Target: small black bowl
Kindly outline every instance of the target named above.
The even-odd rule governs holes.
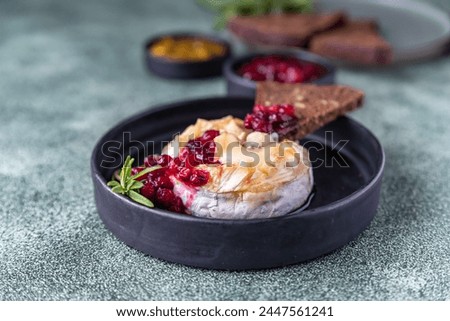
[[[171,140],[173,135],[200,118],[211,119],[232,115],[243,118],[253,108],[253,99],[221,97],[173,103],[147,110],[116,125],[99,140],[92,153],[91,168],[97,210],[103,222],[111,232],[128,245],[154,257],[191,266],[213,269],[242,270],[279,267],[312,259],[337,249],[351,241],[367,227],[375,215],[379,200],[382,176],[384,168],[384,152],[378,140],[363,126],[347,117],[341,117],[310,135],[301,143],[309,149],[311,161],[316,165],[313,170],[316,189],[314,197],[307,209],[295,211],[289,215],[267,219],[237,220],[208,219],[173,213],[162,209],[144,207],[119,194],[113,193],[106,183],[123,162],[123,156],[131,154],[141,164],[146,153],[160,152],[162,142]]]
[[[255,81],[245,78],[238,74],[237,71],[242,65],[257,57],[271,55],[277,55],[293,57],[297,58],[299,60],[316,64],[322,67],[324,71],[323,76],[306,83],[323,84],[321,85],[334,84],[335,80],[335,67],[330,62],[330,61],[315,54],[297,49],[283,51],[265,52],[254,53],[239,57],[228,59],[224,65],[223,74],[225,75],[227,82],[227,95],[247,97],[255,98],[256,83]]]
[[[229,43],[222,39],[216,36],[198,33],[179,32],[181,33],[176,33],[164,34],[154,37],[147,41],[144,47],[146,64],[149,70],[160,77],[167,78],[185,79],[202,78],[218,76],[222,74],[223,64],[231,55],[231,49]],[[149,51],[149,48],[156,42],[165,37],[180,38],[190,37],[188,38],[196,38],[208,40],[222,45],[225,49],[223,55],[212,58],[208,60],[195,62],[187,61],[178,61],[152,55]]]

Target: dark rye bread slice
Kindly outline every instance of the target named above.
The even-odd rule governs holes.
[[[390,45],[380,34],[376,22],[369,20],[358,20],[354,21],[349,21],[346,25],[313,36],[309,44],[309,50],[320,55],[331,58],[343,60],[360,64],[370,65],[389,64],[392,60],[392,49]]]
[[[348,86],[336,85],[332,85],[322,86],[306,84],[289,84],[267,81],[257,83],[255,104],[266,106],[281,104],[290,104],[294,106],[296,115],[299,120],[299,124],[298,131],[292,139],[300,139],[311,133],[340,116],[361,106],[364,98],[364,93],[357,89]]]
[[[326,14],[275,14],[251,16],[237,16],[229,20],[227,26],[230,31],[248,43],[253,44],[260,44],[302,47],[306,45],[312,35],[343,24],[345,21],[345,15],[341,12],[334,12]]]

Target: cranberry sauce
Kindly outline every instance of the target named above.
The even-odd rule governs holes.
[[[173,158],[168,155],[150,155],[145,158],[144,162],[144,166],[135,167],[131,170],[133,175],[141,171],[145,168],[160,165],[160,168],[151,172],[142,178],[144,185],[140,190],[141,194],[149,199],[159,207],[178,213],[186,213],[186,209],[183,204],[182,200],[174,194],[173,189],[174,185],[169,177],[174,177],[188,185],[194,187],[199,187],[208,183],[209,179],[209,172],[195,167],[201,164],[220,164],[214,158],[216,147],[213,139],[219,135],[219,131],[213,130],[208,130],[200,137],[189,141],[181,150],[178,157]]]
[[[299,83],[311,81],[321,77],[326,72],[324,68],[316,64],[300,60],[294,57],[275,55],[255,57],[249,62],[242,65],[238,70],[238,74],[245,78],[255,81],[261,81],[270,80],[285,83]]]
[[[261,132],[270,133],[277,133],[281,138],[295,135],[298,124],[298,119],[295,115],[294,108],[292,105],[284,105],[276,105],[267,107],[260,105],[255,105],[251,114],[247,114],[244,121],[244,124],[246,128]]]

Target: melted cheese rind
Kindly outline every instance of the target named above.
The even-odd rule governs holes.
[[[228,219],[244,219],[273,217],[287,214],[303,205],[312,191],[313,181],[312,170],[307,150],[295,142],[287,140],[280,142],[275,142],[272,136],[264,133],[249,132],[244,126],[242,120],[229,116],[211,121],[200,119],[177,137],[179,144],[170,143],[163,152],[175,156],[184,143],[201,136],[207,130],[214,129],[220,131],[220,135],[215,138],[216,148],[216,157],[221,164],[207,165],[202,165],[198,167],[210,173],[210,179],[208,183],[200,188],[192,188],[179,181],[176,181],[174,192],[181,197],[187,209],[193,216]]]
[[[282,216],[287,214],[302,206],[306,202],[311,192],[313,179],[311,167],[306,174],[292,181],[282,185],[277,188],[262,192],[216,193],[204,188],[197,191],[192,203],[187,207],[193,216],[208,218],[225,219],[249,219],[266,218]]]

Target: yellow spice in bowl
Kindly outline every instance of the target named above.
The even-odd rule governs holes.
[[[223,55],[225,52],[225,47],[218,43],[205,39],[190,37],[175,38],[173,37],[164,37],[154,43],[149,49],[150,54],[154,56],[177,61],[190,61],[194,62],[205,61]]]

